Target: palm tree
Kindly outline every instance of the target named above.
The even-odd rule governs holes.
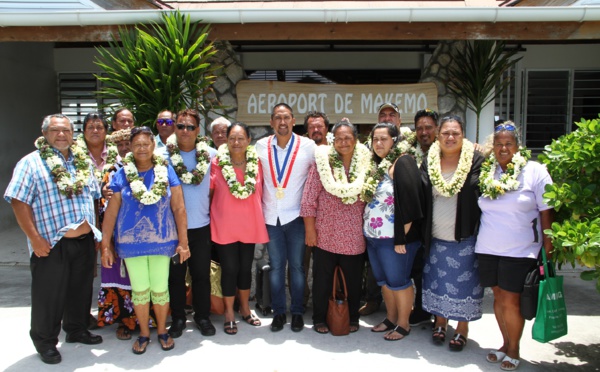
[[[118,33],[109,44],[110,48],[98,47],[99,56],[95,62],[105,73],[96,77],[104,84],[98,93],[102,97],[120,100],[121,105],[134,109],[138,125],[153,125],[156,115],[162,110],[167,109],[176,111],[186,108],[195,108],[206,117],[209,111],[221,108],[217,101],[208,97],[214,97],[211,86],[217,77],[220,66],[213,66],[208,61],[217,51],[212,42],[207,42],[209,25],[202,26],[198,23],[191,24],[189,15],[186,17],[178,11],[162,14],[162,24],[153,22],[149,25],[136,25],[133,29],[119,28]]]
[[[483,40],[467,42],[464,53],[457,54],[454,59],[454,63],[449,68],[449,84],[448,88],[476,114],[477,121],[476,125],[476,142],[479,142],[480,116],[484,107],[495,99],[507,88],[510,81],[510,76],[503,77],[504,73],[517,63],[523,57],[513,58],[516,54],[517,50],[505,51],[505,41]]]

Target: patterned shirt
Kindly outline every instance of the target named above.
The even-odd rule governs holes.
[[[13,176],[6,190],[4,197],[9,204],[13,198],[29,205],[32,209],[35,226],[40,235],[49,242],[52,247],[71,229],[75,229],[86,221],[91,226],[96,240],[101,241],[102,237],[101,233],[95,226],[95,214],[93,201],[101,197],[99,186],[95,178],[90,163],[90,178],[88,185],[84,187],[82,193],[68,198],[60,192],[58,187],[54,181],[49,168],[37,150],[23,157],[17,164],[13,172]],[[71,173],[73,181],[76,170],[71,152],[66,162],[60,151],[53,150],[65,164],[66,169]],[[33,252],[30,240],[27,238],[30,256]]]
[[[363,231],[365,236],[369,238],[382,239],[394,237],[394,191],[392,179],[386,171],[383,179],[379,184],[372,199],[365,208],[363,217],[364,221]]]

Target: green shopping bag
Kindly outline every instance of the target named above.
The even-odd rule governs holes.
[[[563,277],[555,275],[554,268],[549,265],[546,256],[545,250],[542,246],[542,253],[545,277],[539,284],[538,306],[535,321],[532,330],[532,336],[534,340],[543,343],[554,340],[567,334],[567,314],[563,289]]]

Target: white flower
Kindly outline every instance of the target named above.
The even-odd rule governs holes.
[[[441,151],[438,142],[434,142],[431,146],[428,153],[428,172],[432,186],[444,197],[451,197],[460,191],[462,188],[472,165],[474,150],[473,144],[467,139],[463,139],[463,143],[459,160],[458,165],[450,182],[446,182],[442,175],[441,170],[440,155]]]
[[[258,157],[254,146],[248,146],[246,150],[246,167],[243,186],[237,181],[236,176],[230,157],[229,150],[226,144],[224,144],[219,147],[217,154],[217,161],[220,167],[222,167],[222,174],[229,187],[231,194],[238,199],[246,199],[255,192],[256,177],[258,172]]]

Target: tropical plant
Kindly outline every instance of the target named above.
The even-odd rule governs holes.
[[[556,218],[550,229],[544,231],[551,236],[555,250],[553,256],[555,261],[560,265],[569,262],[574,268],[576,263],[591,269],[583,272],[581,278],[587,280],[596,280],[596,288],[600,293],[600,198],[598,181],[600,181],[600,119],[588,120],[583,119],[577,125],[577,130],[552,141],[550,145],[546,146],[544,153],[539,156],[539,160],[546,164],[554,183],[547,186],[543,201],[556,210]]]
[[[176,111],[187,108],[195,108],[206,117],[208,112],[221,108],[220,104],[210,97],[215,97],[210,87],[217,77],[220,66],[211,65],[209,60],[217,51],[212,42],[207,42],[209,25],[191,24],[189,14],[187,17],[177,11],[162,14],[162,24],[153,22],[148,25],[137,25],[131,29],[120,27],[116,36],[109,43],[110,48],[98,47],[99,56],[95,62],[105,73],[96,76],[103,84],[98,94],[103,97],[119,100],[121,105],[134,109],[137,125],[153,126],[157,114],[164,109]]]
[[[477,40],[472,42],[467,42],[463,53],[456,53],[453,63],[449,66],[449,83],[448,88],[469,108],[476,114],[476,142],[479,142],[480,122],[480,116],[483,108],[499,96],[508,86],[512,77],[508,75],[504,77],[504,73],[517,63],[523,57],[513,58],[516,54],[516,50],[505,51],[505,41]]]

